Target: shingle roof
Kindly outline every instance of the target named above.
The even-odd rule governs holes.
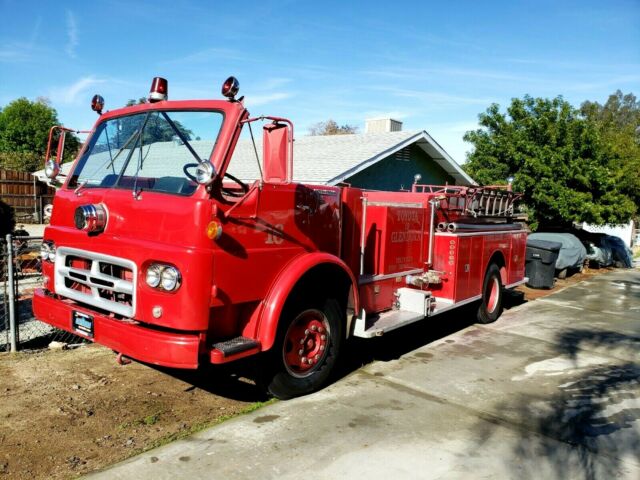
[[[396,132],[325,136],[300,136],[295,139],[294,148],[293,177],[295,181],[306,183],[327,184],[336,184],[398,151],[414,143],[424,150],[427,154],[461,185],[471,185],[477,183],[460,168],[460,166],[424,131],[402,131]],[[244,180],[256,179],[259,175],[254,151],[250,139],[241,139],[238,144],[229,168],[230,173]],[[256,144],[260,157],[263,153],[260,139],[256,138]]]

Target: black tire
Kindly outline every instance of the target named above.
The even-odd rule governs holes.
[[[290,308],[283,313],[275,343],[269,354],[268,366],[264,380],[269,393],[279,399],[288,399],[314,392],[328,384],[339,356],[344,337],[344,315],[341,311],[339,304],[334,298],[319,302],[310,302]],[[301,363],[305,360],[315,364],[303,367],[296,363],[298,356]],[[321,340],[323,333],[327,339]],[[309,359],[305,356],[312,353]],[[319,332],[321,327],[325,332]],[[316,330],[310,331],[315,326]]]
[[[479,323],[486,324],[491,323],[497,320],[501,314],[503,309],[503,287],[500,274],[500,270],[496,264],[491,264],[487,269],[483,283],[481,304],[480,302],[477,314],[477,319]]]

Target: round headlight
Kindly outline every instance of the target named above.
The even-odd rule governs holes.
[[[56,249],[55,245],[50,245],[49,248],[48,256],[48,260],[52,262],[55,262],[56,254]]]
[[[50,252],[50,245],[47,243],[42,243],[41,248],[41,253],[40,251],[41,259],[47,261],[48,260]]]
[[[180,281],[180,275],[177,269],[169,266],[163,269],[161,276],[161,285],[164,290],[171,291],[177,289],[179,285]]]
[[[146,282],[150,287],[155,288],[159,286],[161,280],[162,268],[158,265],[152,265],[147,269],[146,278]]]
[[[208,161],[204,161],[199,164],[196,169],[196,179],[199,184],[203,184],[207,185],[211,183],[215,176],[215,169],[213,165]]]
[[[55,161],[50,159],[46,162],[45,167],[45,175],[50,179],[54,179],[59,174],[60,170],[60,166]]]

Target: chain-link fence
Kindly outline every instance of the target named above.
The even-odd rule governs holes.
[[[32,299],[35,289],[41,286],[42,282],[40,247],[43,237],[14,237],[8,236],[0,241],[0,294],[1,298],[0,307],[0,351],[32,349],[45,348],[52,340],[67,343],[80,343],[85,340],[72,334],[55,328],[34,318],[32,310]]]

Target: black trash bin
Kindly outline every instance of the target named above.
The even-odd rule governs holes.
[[[527,241],[525,268],[525,274],[528,279],[527,286],[539,289],[547,288],[548,289],[553,288],[556,261],[558,257],[562,244],[558,242],[547,241],[543,240],[531,239]]]

